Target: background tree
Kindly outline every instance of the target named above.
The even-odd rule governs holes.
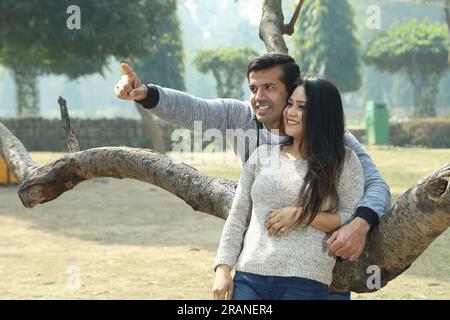
[[[245,71],[250,60],[251,60],[259,54],[256,51],[248,47],[233,47],[229,48],[223,48],[203,50],[199,51],[193,62],[194,65],[199,72],[205,73],[212,72],[213,75],[216,81],[216,88],[218,96],[224,98],[230,98],[243,99],[244,95],[243,84],[246,78],[246,75]]]
[[[138,74],[142,75],[142,81],[145,83],[154,83],[163,86],[183,91],[185,90],[184,73],[184,55],[182,37],[183,33],[180,27],[180,23],[177,14],[177,0],[167,0],[165,7],[166,13],[158,29],[159,35],[154,35],[157,39],[157,46],[153,41],[152,45],[155,47],[147,49],[146,54],[138,56],[134,59],[134,68]]]
[[[387,31],[378,33],[368,45],[363,59],[369,64],[376,66],[379,70],[394,73],[401,72],[407,75],[413,87],[414,93],[414,115],[420,117],[435,116],[436,112],[434,107],[439,88],[439,84],[448,69],[449,39],[446,28],[440,24],[434,24],[428,21],[419,22],[416,20],[411,20],[399,25],[394,26]]]
[[[97,1],[81,0],[76,2],[81,10],[81,29],[69,30],[66,26],[66,21],[69,16],[65,11],[73,2],[68,0],[50,1],[2,0],[0,4],[0,55],[2,64],[12,71],[17,90],[17,116],[39,116],[38,77],[45,74],[63,74],[72,79],[81,76],[102,72],[110,57],[127,58],[134,54],[140,56],[157,52],[159,39],[164,36],[165,17],[170,17],[173,1],[165,2],[154,0],[133,0],[124,2],[119,0]]]
[[[164,18],[164,22],[161,26],[160,31],[161,35],[158,39],[158,44],[157,48],[149,48],[147,53],[133,59],[134,68],[138,74],[142,75],[141,80],[145,83],[154,83],[163,86],[183,91],[185,90],[184,73],[184,55],[182,39],[182,33],[177,13],[177,0],[166,1],[166,6],[167,12]],[[152,140],[154,150],[164,154],[166,150],[161,130],[159,129],[158,122],[152,114],[148,112],[136,103],[135,105],[145,124]]]
[[[311,0],[305,2],[301,18],[296,31],[292,39],[292,43],[296,49],[294,54],[301,67],[303,74],[323,77],[329,80],[339,87],[342,92],[349,92],[358,90],[361,85],[361,78],[359,70],[359,41],[356,35],[356,27],[354,21],[354,11],[348,0]]]

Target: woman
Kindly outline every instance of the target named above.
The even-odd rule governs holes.
[[[296,83],[283,114],[286,134],[294,138],[291,145],[264,145],[255,150],[244,167],[229,216],[223,230],[215,263],[216,273],[213,290],[215,299],[255,300],[300,299],[327,299],[335,258],[326,252],[326,242],[330,233],[349,221],[363,192],[363,175],[361,165],[355,153],[344,146],[344,118],[341,97],[336,87],[326,80],[315,78]],[[280,237],[273,237],[266,229],[266,222],[271,210],[290,206],[302,207],[297,227]],[[233,283],[231,271],[235,266],[236,272]],[[273,225],[283,223],[269,220]]]

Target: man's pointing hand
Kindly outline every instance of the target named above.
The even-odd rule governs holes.
[[[125,63],[121,63],[121,67],[125,74],[121,76],[121,78],[114,88],[115,94],[117,98],[125,100],[135,100],[139,101],[145,99],[147,95],[148,90],[147,86],[143,85],[141,81],[133,70],[129,65]]]

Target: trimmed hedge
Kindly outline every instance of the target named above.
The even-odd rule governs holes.
[[[390,127],[391,133],[391,144],[395,146],[418,146],[430,148],[450,148],[450,119],[430,118],[411,120],[398,123],[391,123]]]

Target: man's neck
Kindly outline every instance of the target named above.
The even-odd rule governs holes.
[[[275,135],[282,136],[286,136],[285,129],[284,131],[284,126],[279,124],[279,123],[274,124],[276,125],[267,124],[263,124],[264,128],[265,128],[271,133]]]

